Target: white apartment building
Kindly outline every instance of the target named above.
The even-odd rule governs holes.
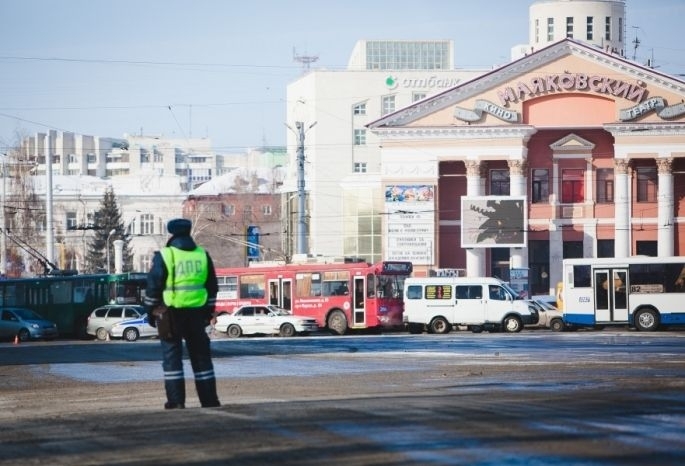
[[[52,174],[74,176],[78,175],[105,178],[128,175],[151,174],[159,176],[180,176],[182,180],[182,190],[187,191],[209,180],[216,174],[217,160],[212,148],[210,138],[166,138],[162,136],[124,135],[124,138],[106,138],[52,130],[46,133],[38,133],[25,139],[22,148],[23,155],[37,162],[36,174],[46,174],[47,154],[51,155]]]
[[[117,198],[125,225],[131,236],[130,246],[135,271],[147,271],[153,252],[165,244],[167,238],[166,223],[169,219],[182,216],[183,202],[196,188],[221,175],[242,169],[255,170],[287,164],[286,148],[251,149],[244,153],[223,155],[214,154],[210,139],[171,139],[160,136],[126,135],[122,138],[99,137],[52,130],[25,138],[21,149],[24,157],[35,162],[33,184],[37,195],[47,202],[48,182],[46,162],[50,162],[52,177],[52,235],[46,234],[46,240],[52,238],[52,248],[47,245],[38,246],[48,258],[61,268],[83,270],[87,244],[93,234],[89,227],[108,187],[112,187]],[[12,197],[12,182],[8,179],[7,196]]]
[[[168,237],[165,224],[171,219],[182,216],[182,206],[187,194],[181,190],[181,179],[177,176],[120,176],[107,180],[89,176],[73,176],[55,175],[52,179],[53,248],[54,256],[49,258],[50,248],[41,246],[35,248],[45,251],[48,258],[62,269],[84,270],[87,246],[92,237],[95,213],[99,210],[105,191],[111,186],[117,198],[125,229],[130,235],[130,249],[133,255],[133,271],[146,272],[149,268],[153,253],[165,244]],[[33,176],[33,187],[38,197],[45,200],[48,187],[47,176]]]
[[[314,255],[361,257],[370,261],[382,260],[382,219],[384,208],[384,195],[380,180],[381,162],[378,138],[365,128],[368,123],[417,101],[455,86],[482,74],[487,70],[458,70],[453,67],[453,42],[448,40],[402,41],[380,41],[362,40],[356,44],[345,71],[312,70],[287,87],[288,145],[290,160],[283,190],[286,212],[297,214],[297,157],[299,141],[298,122],[304,129],[304,141],[307,241],[306,253]],[[288,231],[285,236],[294,241],[298,234]]]

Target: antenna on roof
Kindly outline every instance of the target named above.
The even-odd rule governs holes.
[[[635,38],[632,42],[634,46],[633,57],[632,56],[633,61],[636,60],[636,52],[640,44],[640,41],[638,37],[637,36],[637,30],[640,29],[639,26],[634,26],[632,27],[636,30],[635,35],[636,33]]]
[[[319,58],[318,56],[310,55],[298,55],[296,51],[295,47],[293,47],[293,60],[302,64],[303,67],[303,71],[308,71],[311,64],[316,62]]]

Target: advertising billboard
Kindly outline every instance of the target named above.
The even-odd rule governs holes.
[[[247,239],[246,254],[248,259],[259,259],[260,255],[260,250],[259,246],[260,238],[260,228],[257,226],[251,226],[253,225],[247,227],[246,237]]]
[[[433,247],[435,231],[435,210],[434,187],[430,185],[387,185],[385,190],[386,235],[385,254],[385,260],[392,261],[409,261],[416,265],[430,265],[434,263],[433,256]]]
[[[483,196],[471,197],[463,196],[461,202],[461,217],[462,221],[461,236],[462,247],[467,248],[506,247],[525,247],[527,243],[526,197],[498,196]]]

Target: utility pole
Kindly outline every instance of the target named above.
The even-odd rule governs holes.
[[[297,254],[306,254],[307,251],[306,246],[305,225],[306,227],[305,216],[305,185],[304,146],[305,132],[303,122],[297,120],[296,127],[298,134],[297,161],[298,215],[298,226],[297,249]]]
[[[297,136],[297,155],[296,159],[297,167],[297,186],[298,208],[297,254],[307,254],[306,235],[307,231],[306,226],[305,203],[305,166],[304,143],[306,131],[315,126],[316,122],[313,123],[305,130],[303,121],[295,121],[296,130],[293,130],[286,122],[286,126]],[[290,204],[290,197],[287,203]]]
[[[54,253],[53,208],[53,185],[52,162],[52,156],[50,142],[50,132],[45,137],[45,154],[47,187],[46,188],[46,256],[48,260],[54,262]]]
[[[295,121],[295,129],[286,123],[285,126],[297,136],[297,220],[297,254],[307,254],[307,246],[306,242],[307,234],[307,224],[305,216],[305,197],[306,193],[304,189],[304,134],[309,130],[313,128],[316,122],[312,123],[305,131],[304,127],[304,123],[300,121]],[[292,195],[287,202],[289,206]]]

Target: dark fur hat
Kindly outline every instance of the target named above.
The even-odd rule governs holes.
[[[167,225],[167,229],[170,234],[174,236],[186,236],[190,235],[192,225],[192,221],[182,218],[177,218],[169,221]]]

